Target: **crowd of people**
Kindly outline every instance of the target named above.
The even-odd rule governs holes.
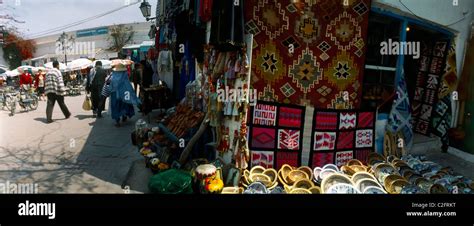
[[[35,90],[39,100],[47,102],[46,113],[46,123],[52,123],[54,107],[57,102],[66,119],[71,117],[72,113],[69,111],[64,98],[67,94],[66,89],[67,85],[84,85],[87,95],[90,97],[92,114],[93,118],[103,118],[102,114],[106,108],[107,98],[109,98],[109,106],[110,116],[115,122],[115,126],[120,127],[122,124],[135,115],[135,106],[140,107],[142,103],[139,97],[144,88],[149,88],[153,83],[154,72],[150,62],[143,60],[132,65],[117,64],[110,70],[103,69],[101,61],[97,61],[94,67],[83,71],[63,73],[59,70],[60,63],[54,60],[52,69],[43,70],[39,69],[36,74],[29,70],[25,70],[20,67],[18,70],[20,72],[18,84],[22,91],[30,91]]]

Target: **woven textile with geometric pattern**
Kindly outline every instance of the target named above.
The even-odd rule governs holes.
[[[351,109],[359,107],[361,96],[361,81],[363,81],[363,69],[365,59],[366,37],[371,0],[351,0],[347,1],[323,0],[309,0],[301,1],[305,6],[293,4],[291,0],[253,0],[245,2],[245,24],[246,32],[254,35],[252,67],[252,85],[258,92],[258,99],[281,103],[313,106],[322,109]],[[349,95],[349,100],[344,99],[345,94]]]

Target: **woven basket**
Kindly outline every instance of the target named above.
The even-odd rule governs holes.
[[[353,170],[355,173],[360,172],[366,172],[367,170],[367,168],[363,166],[359,165],[353,165],[348,167]]]
[[[294,188],[296,189],[292,189],[289,194],[312,194],[312,192],[310,190],[302,188]]]
[[[341,167],[341,172],[345,174],[346,175],[350,176],[350,177],[356,173],[351,167],[345,165]]]
[[[358,172],[354,174],[351,179],[355,185],[356,183],[357,185],[357,182],[363,179],[370,179],[376,181],[376,178],[371,174],[367,172]]]
[[[272,184],[277,184],[278,180],[278,173],[275,169],[269,168],[271,169],[267,169],[262,173],[268,176],[271,180]]]
[[[290,172],[287,177],[286,180],[288,183],[288,184],[292,185],[297,181],[301,179],[309,179],[309,177],[304,171],[298,170],[294,170]]]
[[[249,177],[251,183],[255,182],[259,182],[263,183],[266,187],[269,187],[273,185],[271,178],[266,175],[262,173],[254,173],[250,175],[250,179]]]
[[[253,174],[263,173],[265,170],[265,168],[261,166],[254,166],[250,171],[250,175]]]
[[[242,194],[243,192],[243,188],[239,187],[226,187],[222,190],[221,194]]]
[[[356,159],[352,159],[348,161],[346,165],[351,166],[355,165],[362,166],[364,165],[362,162]]]
[[[297,188],[301,188],[308,189],[314,186],[314,184],[311,180],[307,179],[301,179],[297,181],[296,181],[294,185],[293,184],[293,189]]]
[[[313,171],[310,167],[306,166],[302,166],[297,169],[300,170],[306,173],[310,180],[314,179],[313,178]]]
[[[312,194],[321,194],[322,192],[321,193],[321,188],[317,186],[314,186],[310,188],[309,191],[311,191]]]

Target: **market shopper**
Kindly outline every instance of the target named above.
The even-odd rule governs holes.
[[[35,87],[37,91],[39,98],[39,100],[43,100],[44,101],[46,100],[45,93],[45,75],[47,74],[40,69],[36,75],[35,78]]]
[[[95,67],[90,72],[89,76],[87,77],[86,90],[87,92],[91,94],[91,100],[92,104],[93,116],[100,115],[103,110],[100,105],[102,88],[103,88],[105,81],[106,77],[106,73],[104,69],[102,67],[102,63],[101,61],[97,61]]]
[[[21,73],[20,78],[19,85],[20,83],[20,88],[26,91],[28,91],[31,86],[33,83],[32,75],[26,71],[25,71],[21,68],[20,68],[17,70]]]
[[[46,111],[47,123],[53,123],[52,115],[55,103],[57,101],[66,119],[70,118],[71,114],[64,102],[64,97],[66,93],[63,78],[61,73],[59,70],[59,62],[54,60],[53,64],[53,68],[47,74],[45,80],[45,92],[48,98]]]
[[[134,66],[134,68],[130,79],[132,82],[134,86],[135,93],[139,92],[138,91],[139,84],[141,83],[141,79],[143,70],[141,63],[136,63]]]
[[[128,76],[127,67],[122,64],[117,64],[112,73],[110,84],[110,104],[111,116],[116,122],[116,126],[120,128],[121,122],[125,122],[129,118],[133,117],[135,113],[134,110],[134,105],[139,105],[140,101],[134,92],[133,88],[131,84]]]

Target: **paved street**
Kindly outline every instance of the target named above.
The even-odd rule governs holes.
[[[82,110],[83,95],[75,97],[66,97],[66,103],[72,113],[72,117],[66,120],[56,103],[53,116],[54,123],[46,124],[45,114],[46,102],[41,101],[38,110],[31,112],[18,113],[11,118],[6,110],[0,111],[0,182],[5,181],[12,183],[37,183],[40,193],[124,193],[121,187],[133,162],[142,158],[132,145],[130,139],[130,134],[139,115],[130,120],[120,128],[114,128],[114,122],[106,113],[102,119],[92,118],[91,112],[86,112]]]

